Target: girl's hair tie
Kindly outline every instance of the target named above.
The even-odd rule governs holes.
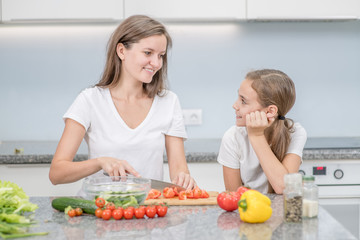
[[[285,120],[285,116],[283,116],[279,115],[278,118],[280,120]]]

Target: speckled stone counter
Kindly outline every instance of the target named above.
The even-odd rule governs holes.
[[[312,219],[304,219],[302,223],[283,223],[283,197],[280,195],[269,195],[272,201],[273,215],[269,220],[261,224],[250,224],[242,222],[239,217],[238,211],[232,212],[225,212],[217,206],[170,206],[168,213],[164,218],[122,220],[113,220],[105,221],[90,215],[84,215],[80,217],[69,218],[62,213],[52,209],[51,204],[51,198],[47,197],[31,197],[30,201],[39,205],[39,209],[36,210],[35,219],[39,223],[37,227],[29,229],[33,232],[45,231],[50,233],[46,236],[36,237],[36,239],[110,239],[184,239],[188,240],[195,239],[242,239],[255,240],[280,239],[293,240],[302,239],[327,240],[331,239],[344,240],[356,239],[325,210],[320,206],[318,218]]]
[[[54,141],[5,141],[0,143],[0,164],[50,164],[58,142]],[[303,154],[303,160],[319,160],[330,159],[334,160],[351,159],[360,159],[360,138],[355,137],[353,138],[309,138],[305,146]],[[190,139],[185,142],[185,149],[187,162],[216,162],[217,157],[221,142],[221,139]],[[88,159],[86,143],[83,142],[80,147],[74,161],[80,161]],[[23,150],[22,154],[14,154],[14,149],[21,149]]]

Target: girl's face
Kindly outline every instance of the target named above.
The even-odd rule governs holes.
[[[167,41],[165,35],[155,35],[140,40],[139,42],[133,44],[127,49],[124,47],[117,48],[118,54],[122,61],[122,72],[125,78],[130,78],[143,83],[150,83],[153,77],[159,69],[160,70],[163,64],[163,57],[166,53]]]
[[[233,105],[234,110],[235,108],[236,120],[236,125],[239,126],[246,126],[246,114],[256,111],[263,111],[267,110],[258,102],[258,96],[255,90],[251,87],[252,81],[250,80],[245,79],[241,84],[239,89],[238,92],[238,98],[234,104]]]

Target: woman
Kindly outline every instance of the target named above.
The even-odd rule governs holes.
[[[174,183],[190,189],[196,185],[194,179],[190,176],[185,157],[183,141],[187,136],[185,130],[181,108],[177,96],[172,92],[165,89],[165,82],[167,75],[167,52],[172,43],[171,38],[163,25],[157,21],[146,16],[137,15],[128,18],[121,23],[110,38],[105,69],[102,77],[98,84],[81,92],[64,116],[65,128],[52,161],[49,176],[53,184],[69,183],[77,181],[88,176],[102,176],[105,171],[111,176],[123,176],[128,173],[140,177],[159,179],[163,179],[163,155],[166,150],[169,165],[170,179]],[[89,159],[81,162],[73,162],[74,157],[84,137],[88,145]]]
[[[306,131],[299,123],[295,123],[290,119],[285,117],[295,103],[295,86],[291,79],[284,73],[277,70],[265,69],[251,72],[247,74],[238,91],[238,98],[233,106],[236,116],[236,126],[231,127],[224,135],[218,157],[218,162],[223,165],[223,171],[225,187],[227,190],[234,191],[240,186],[244,185],[265,193],[274,191],[280,195],[284,188],[284,183],[283,179],[285,174],[298,172],[302,159],[302,153],[306,140]]]

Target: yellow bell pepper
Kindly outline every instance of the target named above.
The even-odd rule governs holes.
[[[238,203],[240,217],[242,221],[250,223],[260,223],[264,222],[270,218],[272,214],[271,201],[268,197],[255,190],[249,190],[242,194],[241,198]]]

